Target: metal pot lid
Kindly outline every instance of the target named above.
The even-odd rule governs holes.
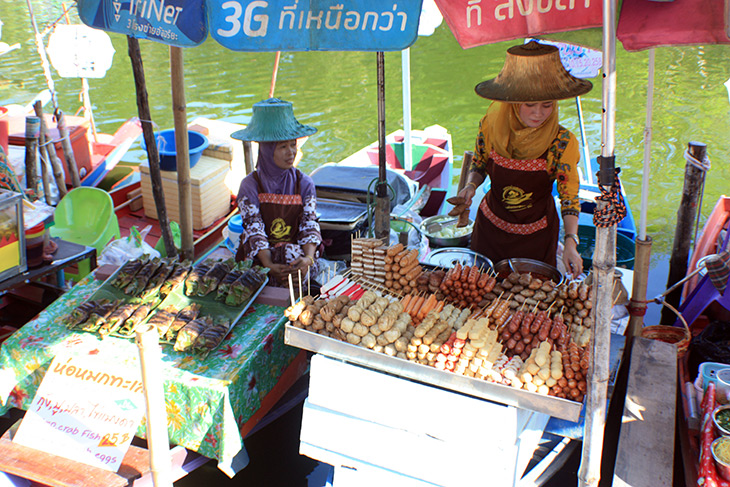
[[[492,268],[492,262],[487,257],[482,255],[467,248],[455,247],[445,247],[434,250],[427,256],[426,263],[434,266],[446,268],[451,268],[458,262],[462,265],[468,265],[470,266],[475,264],[481,267],[488,268]]]

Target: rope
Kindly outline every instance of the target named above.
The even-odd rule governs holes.
[[[687,162],[698,169],[706,172],[710,170],[711,166],[711,162],[706,153],[702,161],[700,161],[690,154],[689,150],[687,148],[684,152],[684,157]]]
[[[620,168],[615,168],[615,182],[610,189],[607,189],[601,184],[599,172],[598,185],[602,195],[596,197],[596,201],[603,201],[608,205],[604,208],[594,210],[593,221],[595,226],[605,228],[619,223],[627,214],[627,210],[624,198],[621,189],[621,185],[619,177]]]

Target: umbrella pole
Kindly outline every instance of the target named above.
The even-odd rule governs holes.
[[[167,256],[172,256],[176,254],[174,242],[170,228],[166,208],[159,164],[159,154],[152,124],[142,58],[138,39],[127,35],[128,45],[128,54],[131,60],[135,84],[136,97],[139,117],[142,125],[143,135],[147,149],[153,197]]]
[[[385,129],[385,86],[384,63],[384,53],[380,50],[377,54],[377,72],[378,116],[379,174],[378,183],[376,186],[376,202],[374,223],[375,237],[388,241],[390,233],[389,231],[390,225],[390,202],[387,189],[386,152]]]
[[[597,487],[600,480],[603,443],[607,404],[607,388],[609,377],[610,338],[616,243],[616,224],[606,227],[596,228],[596,243],[593,260],[595,303],[594,309],[595,317],[593,331],[591,361],[588,373],[589,379],[585,405],[586,410],[584,437],[579,474],[579,487]],[[602,126],[602,156],[600,160],[601,172],[600,183],[610,189],[614,185],[615,109],[616,81],[615,57],[616,49],[616,0],[603,0],[603,72],[602,95],[603,103]],[[607,202],[599,202],[601,208]]]
[[[651,150],[653,107],[654,77],[655,67],[655,49],[649,49],[648,62],[647,98],[645,129],[644,134],[644,151],[642,181],[640,221],[638,238],[635,243],[635,262],[631,301],[629,307],[628,337],[634,337],[639,335],[643,326],[643,317],[646,311],[646,295],[652,240],[646,233],[647,221],[649,184],[651,163]]]
[[[407,48],[402,51],[402,72],[403,106],[404,152],[403,169],[409,171],[413,169],[411,131],[412,127],[411,114],[411,96],[410,73],[410,48]]]
[[[194,256],[193,242],[192,203],[190,179],[189,150],[183,68],[183,53],[181,47],[169,46],[171,76],[173,112],[176,150],[178,186],[182,253],[182,258],[193,260]]]

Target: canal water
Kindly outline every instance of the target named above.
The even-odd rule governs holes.
[[[701,226],[720,195],[725,194],[730,171],[726,162],[730,157],[730,105],[724,83],[730,75],[730,59],[726,46],[663,47],[656,49],[656,64],[651,176],[648,215],[648,234],[654,239],[648,293],[650,297],[664,290],[685,169],[684,151],[691,140],[706,143],[712,164],[704,190],[700,220]],[[339,161],[377,138],[376,54],[372,52],[283,52],[274,95],[293,102],[297,119],[319,129],[307,142],[301,167],[306,173],[325,163]],[[474,93],[474,85],[497,74],[503,64],[505,50],[517,40],[462,50],[444,23],[432,36],[419,38],[411,49],[412,126],[419,129],[436,123],[447,128],[453,136],[456,176],[465,150],[472,150],[478,123],[488,104]],[[244,53],[228,51],[209,38],[202,46],[184,50],[187,117],[206,117],[244,124],[250,120],[253,103],[268,97],[275,53]],[[648,52],[629,53],[617,46],[616,164],[622,168],[621,177],[638,225],[639,216],[647,93]],[[20,43],[21,48],[0,57],[0,104],[24,104],[46,87],[25,1],[0,0],[0,18],[4,23],[1,42]],[[110,34],[117,54],[105,78],[89,80],[90,94],[98,129],[112,134],[124,120],[137,114],[133,80],[125,36]],[[141,43],[153,121],[161,129],[173,127],[168,47],[147,40]],[[385,53],[387,133],[402,127],[401,54]],[[601,153],[601,79],[593,78],[594,89],[582,98],[587,145],[593,157]],[[79,108],[80,80],[61,78],[53,71],[60,106],[69,115]],[[60,0],[33,1],[40,29],[61,14]],[[561,123],[579,135],[577,113],[574,101],[560,102]],[[124,157],[127,162],[140,162],[145,155],[138,144]],[[650,304],[646,324],[657,324],[660,313],[658,306]],[[71,22],[79,22],[72,11]]]

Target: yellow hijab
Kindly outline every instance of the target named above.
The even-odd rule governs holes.
[[[528,127],[523,123],[519,115],[520,103],[510,103],[494,101],[489,107],[487,113],[487,130],[483,131],[487,148],[490,145],[501,156],[513,159],[533,159],[543,155],[557,135],[559,127],[558,116],[558,103],[554,102],[553,111],[543,124],[536,128]]]

